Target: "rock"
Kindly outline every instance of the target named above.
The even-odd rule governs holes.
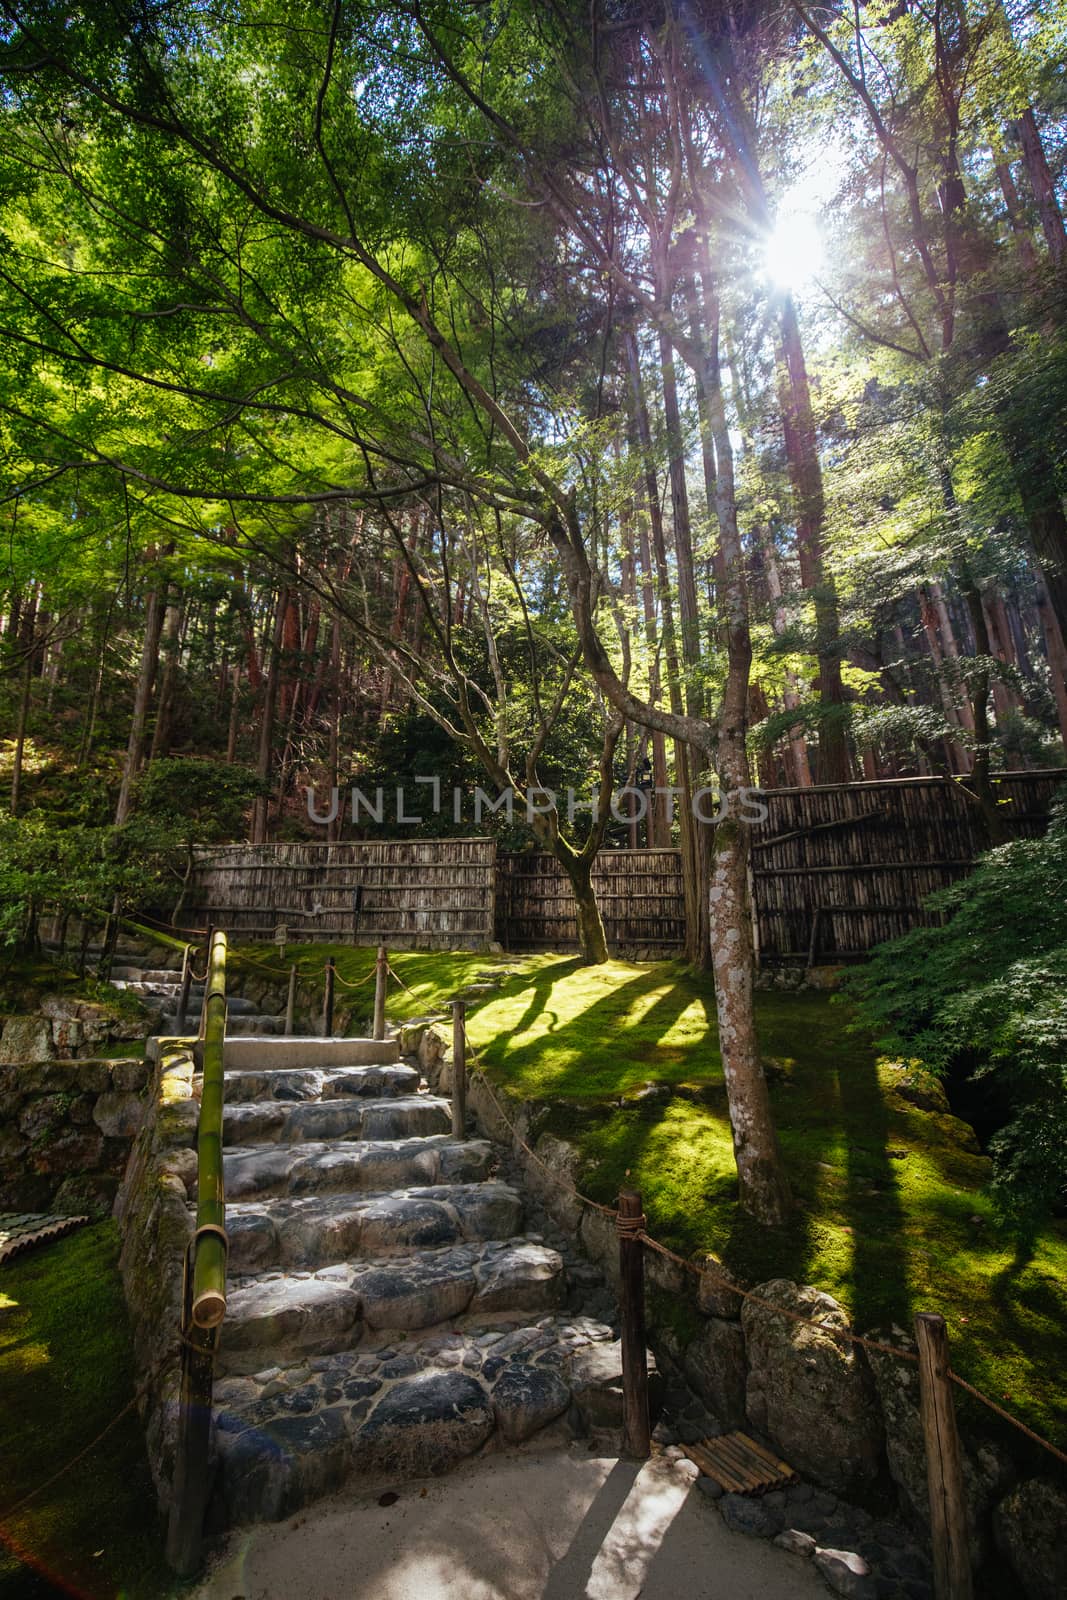
[[[113,1085],[116,1090],[128,1092],[138,1092],[146,1087],[149,1075],[148,1062],[141,1058],[116,1060],[112,1065],[111,1074]]]
[[[461,1315],[466,1311],[475,1289],[475,1275],[468,1264],[446,1259],[440,1263],[427,1258],[407,1269],[386,1267],[372,1268],[359,1274],[356,1286],[363,1303],[364,1317],[369,1327],[379,1328],[417,1329]]]
[[[401,1470],[415,1474],[438,1471],[473,1452],[487,1439],[494,1426],[494,1410],[482,1386],[466,1372],[452,1371],[445,1373],[431,1373],[398,1382],[380,1399],[360,1431],[357,1449],[362,1464],[369,1468]]]
[[[33,1148],[31,1158],[34,1168],[40,1173],[54,1174],[87,1172],[99,1167],[103,1159],[104,1143],[102,1134],[71,1128]]]
[[[588,1428],[621,1428],[623,1421],[621,1341],[603,1341],[575,1349],[564,1361],[564,1375],[584,1424]],[[649,1399],[651,1416],[654,1420],[662,1406],[664,1387],[663,1380],[655,1368],[653,1356],[649,1353]]]
[[[918,1065],[900,1065],[894,1069],[890,1085],[891,1091],[901,1099],[921,1109],[945,1115],[951,1115],[951,1109],[943,1084],[934,1074]]]
[[[758,1537],[771,1538],[781,1530],[781,1515],[766,1506],[763,1501],[736,1494],[724,1494],[719,1503],[719,1509],[728,1528],[732,1531]]]
[[[139,1128],[145,1109],[145,1103],[139,1095],[133,1092],[109,1092],[99,1096],[93,1111],[93,1120],[106,1137],[132,1138]]]
[[[705,1269],[698,1283],[698,1309],[706,1316],[737,1321],[740,1317],[743,1301],[740,1295],[730,1289],[729,1284],[733,1281],[723,1265],[713,1255],[705,1258]]]
[[[769,1307],[746,1300],[741,1319],[746,1338],[749,1369],[746,1391],[747,1413],[752,1426],[770,1436],[787,1461],[799,1471],[841,1494],[871,1486],[878,1475],[884,1439],[883,1425],[871,1374],[858,1347],[833,1337],[831,1330],[848,1328],[845,1310],[827,1294],[783,1278],[761,1284],[755,1292]],[[802,1324],[776,1314],[771,1307],[779,1307],[806,1319]]]
[[[718,1422],[729,1431],[742,1426],[746,1418],[746,1358],[745,1339],[739,1322],[710,1318],[697,1338],[685,1350],[684,1365],[687,1376]]]
[[[492,1395],[493,1410],[501,1433],[508,1442],[517,1443],[526,1439],[562,1414],[570,1403],[570,1391],[559,1375],[548,1368],[530,1366],[520,1362],[511,1362],[504,1369],[493,1388]]]
[[[1058,1485],[1044,1479],[1030,1479],[1021,1484],[998,1505],[994,1513],[993,1522],[996,1545],[1017,1576],[1027,1600],[1059,1600],[1067,1591],[1067,1493]]]
[[[714,1479],[702,1474],[697,1480],[697,1489],[709,1499],[714,1500],[720,1500],[724,1493],[722,1486]]]
[[[222,1491],[231,1523],[259,1520],[279,1521],[310,1501],[339,1486],[348,1470],[352,1448],[346,1425],[347,1409],[337,1405],[312,1415],[282,1415],[261,1427],[250,1427],[235,1435],[217,1431],[216,1439],[222,1475]]]
[[[550,1209],[553,1216],[560,1225],[572,1233],[577,1231],[583,1208],[581,1202],[569,1191],[577,1186],[579,1159],[578,1151],[567,1142],[548,1134],[542,1134],[534,1147],[539,1161],[526,1163],[525,1179],[529,1189]],[[554,1180],[562,1180],[562,1186]]]
[[[471,1310],[474,1314],[500,1309],[543,1310],[559,1305],[563,1289],[562,1260],[556,1251],[534,1244],[522,1244],[476,1264],[474,1275],[477,1287]]]
[[[50,1208],[55,1214],[70,1216],[87,1215],[96,1220],[106,1219],[112,1213],[118,1182],[116,1178],[105,1175],[82,1175],[65,1178],[51,1202]]]
[[[14,1015],[5,1020],[0,1038],[0,1065],[25,1065],[48,1062],[54,1054],[50,1019],[40,1016],[26,1016]]]
[[[834,1592],[851,1600],[878,1600],[878,1586],[866,1561],[857,1553],[842,1550],[817,1548],[814,1553],[814,1562]]]
[[[816,1547],[816,1540],[810,1535],[794,1528],[790,1528],[775,1536],[773,1542],[776,1546],[796,1555],[805,1556],[810,1556],[814,1554]]]
[[[873,1348],[866,1352],[885,1426],[887,1459],[890,1473],[900,1493],[902,1503],[912,1522],[929,1527],[929,1508],[924,1437],[920,1420],[918,1371],[915,1365]],[[1011,1465],[1001,1461],[992,1446],[961,1438],[962,1460],[972,1566],[979,1571],[988,1554],[987,1526],[989,1513],[998,1496],[1006,1490],[1011,1478]],[[873,1336],[881,1343],[892,1343],[891,1336],[880,1330]],[[910,1340],[903,1347],[913,1349]]]

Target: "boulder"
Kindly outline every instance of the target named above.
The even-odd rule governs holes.
[[[746,1300],[741,1318],[746,1339],[749,1368],[746,1390],[747,1413],[752,1426],[770,1437],[792,1467],[838,1493],[851,1494],[871,1486],[878,1477],[884,1442],[883,1423],[871,1375],[860,1348],[834,1336],[835,1331],[849,1328],[844,1309],[829,1295],[783,1278],[759,1285],[753,1293],[768,1305]],[[775,1313],[777,1308],[804,1319],[803,1323]]]
[[[935,1075],[917,1064],[899,1064],[893,1069],[890,1084],[891,1091],[901,1099],[920,1109],[947,1115],[951,1115],[951,1109],[943,1084]]]
[[[471,1311],[477,1314],[497,1310],[546,1310],[559,1304],[563,1288],[562,1259],[556,1251],[533,1243],[524,1243],[486,1257],[475,1266],[476,1291]]]
[[[745,1339],[739,1322],[710,1318],[697,1338],[690,1343],[685,1351],[684,1366],[687,1377],[716,1420],[728,1431],[742,1426],[746,1418],[746,1358]]]
[[[100,1167],[104,1151],[104,1136],[98,1132],[70,1128],[34,1147],[31,1158],[33,1167],[38,1173],[55,1175],[81,1173]]]
[[[757,1537],[772,1538],[782,1530],[782,1513],[767,1505],[765,1500],[756,1499],[737,1494],[725,1494],[719,1501],[719,1508],[727,1527],[732,1531]]]
[[[833,1591],[849,1600],[878,1600],[879,1586],[866,1561],[859,1554],[845,1550],[818,1548],[814,1554],[814,1562]]]
[[[578,1348],[567,1357],[564,1368],[564,1375],[586,1428],[621,1428],[623,1424],[623,1402],[621,1340],[605,1341]],[[653,1356],[648,1352],[650,1415],[654,1421],[662,1407],[664,1385]]]
[[[35,1015],[14,1015],[5,1019],[0,1037],[0,1065],[20,1065],[48,1062],[54,1054],[51,1023],[46,1017]]]
[[[1031,1479],[1022,1483],[997,1506],[993,1519],[996,1544],[1017,1577],[1027,1600],[1059,1600],[1067,1591],[1067,1492],[1058,1485],[1044,1479]]]
[[[145,1103],[139,1095],[133,1092],[110,1092],[100,1095],[96,1102],[92,1115],[97,1126],[107,1137],[120,1138],[132,1138],[138,1130],[144,1113]]]
[[[709,1255],[704,1259],[704,1270],[698,1283],[697,1300],[698,1308],[704,1316],[739,1321],[744,1302],[741,1296],[730,1288],[733,1279],[721,1262],[715,1256]]]
[[[910,1521],[929,1527],[929,1508],[924,1437],[920,1420],[918,1371],[914,1364],[872,1348],[866,1354],[884,1421],[888,1467]],[[1001,1460],[990,1444],[961,1440],[962,1461],[972,1563],[976,1571],[980,1570],[988,1552],[987,1520],[992,1506],[1010,1483],[1011,1466]],[[881,1343],[892,1343],[892,1336],[880,1331],[873,1336]],[[915,1349],[909,1340],[903,1348]]]
[[[485,1390],[474,1378],[460,1371],[427,1373],[397,1382],[381,1398],[360,1430],[357,1447],[361,1464],[370,1469],[395,1469],[417,1474],[443,1470],[455,1461],[473,1453],[488,1438],[494,1427],[494,1411]]]
[[[546,1367],[535,1367],[516,1360],[508,1364],[495,1383],[492,1393],[494,1415],[503,1437],[510,1443],[518,1443],[528,1438],[564,1412],[570,1401],[570,1391],[558,1373]]]

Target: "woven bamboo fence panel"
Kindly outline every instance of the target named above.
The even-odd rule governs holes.
[[[182,920],[184,926],[218,924],[237,939],[271,939],[285,925],[291,939],[390,944],[399,948],[482,948],[496,937],[508,949],[577,949],[577,927],[569,882],[554,858],[542,853],[499,853],[491,839],[213,846],[199,851]],[[858,958],[878,943],[938,917],[922,908],[923,899],[966,873],[983,846],[977,810],[949,779],[919,778],[806,789],[763,791],[768,818],[752,828],[753,929],[761,963],[821,964]],[[673,849],[603,851],[592,876],[612,951],[660,956],[679,952],[685,943],[680,853]],[[1044,832],[1050,800],[1067,771],[1006,773],[994,780],[1010,836],[1037,836]],[[352,896],[362,888],[362,906],[357,929]]]
[[[612,952],[640,949],[660,954],[675,953],[684,943],[684,911],[680,853],[675,849],[661,848],[650,850],[609,850],[600,853],[591,876]],[[578,934],[573,895],[566,875],[552,856],[543,853],[501,854],[499,858],[498,939],[509,949],[578,949]]]
[[[939,914],[922,910],[924,898],[966,874],[984,845],[976,807],[949,779],[919,778],[828,787],[764,792],[769,818],[753,830],[752,879],[756,932],[761,962],[804,960],[811,965],[858,958],[877,944],[917,926],[937,923]],[[1010,836],[1037,836],[1044,832],[1050,800],[1067,773],[1048,771],[1005,774],[995,780],[995,789]]]
[[[481,838],[408,841],[383,840],[329,844],[306,842],[258,846],[240,845],[209,847],[198,852],[182,923],[217,924],[238,940],[271,940],[282,925],[293,942],[326,941],[417,948],[485,947],[494,937],[496,841]],[[357,919],[356,895],[361,902]]]

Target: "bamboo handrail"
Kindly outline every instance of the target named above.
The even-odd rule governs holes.
[[[188,1246],[183,1287],[181,1325],[181,1383],[177,1442],[166,1550],[167,1563],[181,1576],[192,1576],[201,1566],[203,1529],[210,1480],[209,1469],[214,1363],[220,1326],[225,1315],[227,1247],[223,1161],[224,1054],[226,1019],[226,934],[213,929],[210,937],[199,1045],[203,1077],[198,1133],[198,1183],[196,1228]]]
[[[223,1164],[224,1045],[226,1018],[226,934],[218,930],[212,938],[204,1000],[203,1082],[198,1133],[198,1193],[192,1305],[192,1319],[199,1328],[214,1328],[224,1319],[226,1304],[226,1265],[225,1204]]]

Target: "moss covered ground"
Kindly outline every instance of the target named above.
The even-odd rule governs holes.
[[[0,1592],[1,1600],[31,1600],[64,1593],[92,1600],[161,1600],[173,1589],[161,1559],[161,1538],[142,1431],[135,1411],[129,1411],[81,1459],[17,1510],[18,1504],[92,1443],[132,1399],[132,1362],[125,1309],[117,1268],[118,1238],[116,1224],[105,1221],[0,1265]]]

